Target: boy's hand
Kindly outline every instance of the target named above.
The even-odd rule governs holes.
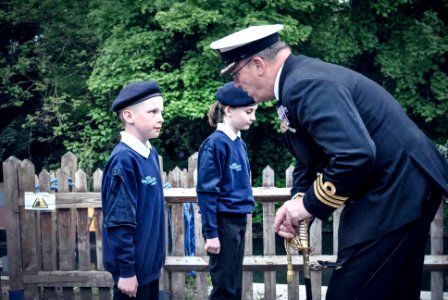
[[[136,275],[132,277],[128,278],[124,278],[120,277],[117,284],[117,288],[121,291],[120,292],[130,297],[136,297],[138,284]]]
[[[220,242],[218,237],[210,239],[206,239],[205,247],[204,247],[207,252],[214,254],[219,254],[220,252]]]

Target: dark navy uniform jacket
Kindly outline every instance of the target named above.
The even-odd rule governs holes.
[[[284,65],[279,78],[279,105],[287,109],[287,116],[291,128],[283,136],[287,147],[296,159],[296,164],[293,176],[292,196],[298,192],[305,192],[304,201],[305,208],[313,215],[325,221],[336,209],[344,205],[341,215],[339,231],[339,250],[372,239],[392,230],[400,227],[419,217],[427,204],[425,201],[434,184],[448,195],[448,164],[432,143],[406,115],[397,101],[383,88],[373,81],[358,73],[349,69],[304,56],[290,55]]]

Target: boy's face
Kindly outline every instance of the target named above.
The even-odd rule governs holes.
[[[161,96],[157,96],[131,106],[127,109],[132,113],[129,114],[129,118],[130,122],[126,122],[131,126],[126,126],[126,130],[128,131],[145,144],[148,139],[156,138],[159,136],[162,125],[164,121],[162,115],[164,107],[163,104],[163,99]]]

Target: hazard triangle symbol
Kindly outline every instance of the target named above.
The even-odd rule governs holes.
[[[39,196],[40,197],[37,197],[32,206],[34,208],[48,208],[48,205],[47,204],[43,198]]]

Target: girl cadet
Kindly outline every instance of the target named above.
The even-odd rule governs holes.
[[[210,299],[241,299],[242,291],[242,264],[244,255],[247,214],[253,213],[254,203],[250,179],[250,166],[248,161],[246,144],[240,139],[240,130],[247,130],[255,120],[256,102],[240,88],[236,88],[233,82],[229,82],[219,89],[216,94],[217,102],[213,104],[209,111],[209,121],[210,125],[217,128],[201,145],[198,156],[198,170],[197,195],[202,221],[203,234],[206,241],[205,248],[209,255],[209,267],[213,288],[210,295]],[[222,119],[222,124],[218,122]]]

